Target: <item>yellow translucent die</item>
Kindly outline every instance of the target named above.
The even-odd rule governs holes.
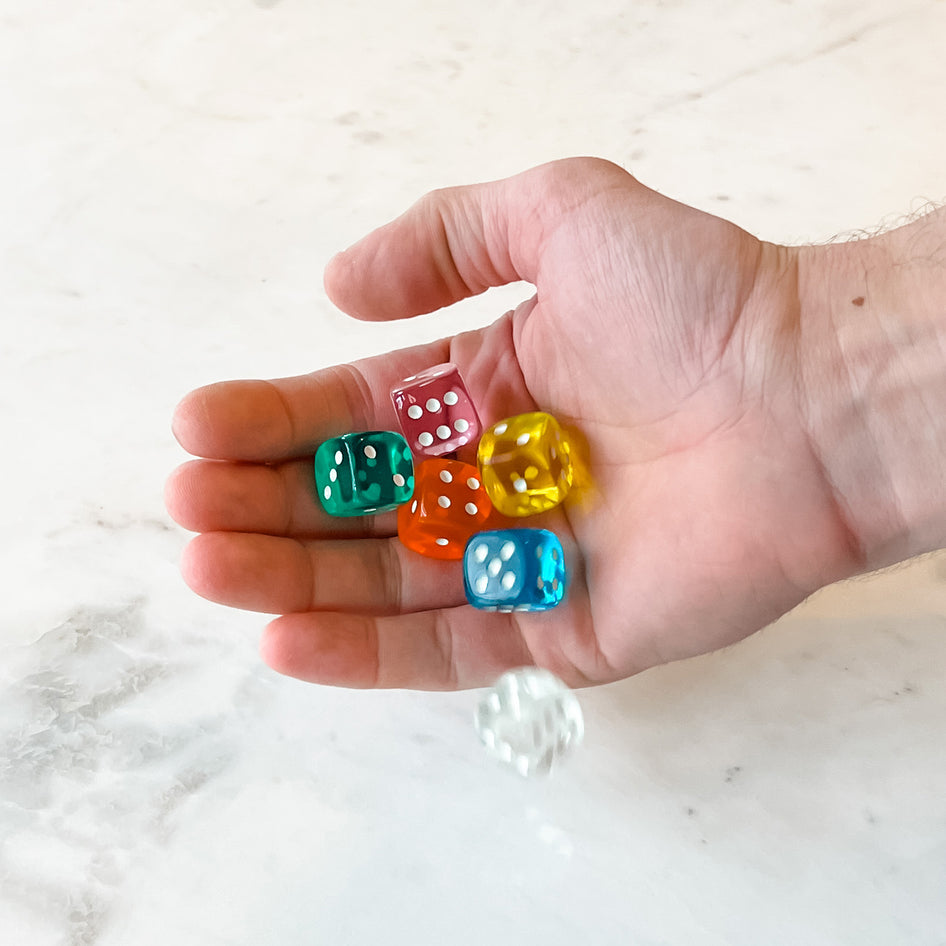
[[[494,506],[501,514],[512,517],[534,515],[548,510],[561,502],[571,487],[573,475],[569,443],[561,426],[555,418],[545,412],[530,412],[502,420],[486,430],[481,438],[478,451],[478,463],[484,488]]]

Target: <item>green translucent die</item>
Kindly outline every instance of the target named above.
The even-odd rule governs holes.
[[[399,433],[385,431],[370,431],[345,434],[322,443],[315,453],[314,470],[318,496],[326,511],[333,516],[359,516],[393,509],[411,498],[414,486],[414,476],[412,456],[406,441]]]

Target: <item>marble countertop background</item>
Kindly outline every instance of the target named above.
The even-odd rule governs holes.
[[[946,941],[946,759],[946,559],[940,556],[828,590],[743,645],[584,694],[586,745],[551,781],[522,781],[498,768],[481,752],[470,722],[476,694],[363,693],[312,687],[271,674],[256,657],[262,617],[227,611],[195,598],[179,580],[176,561],[187,538],[163,512],[162,480],[183,457],[168,431],[171,410],[184,391],[215,379],[289,375],[487,322],[524,298],[529,287],[514,286],[409,324],[359,325],[336,313],[321,289],[321,267],[330,256],[434,187],[501,176],[577,152],[610,157],[665,194],[728,217],[770,241],[822,241],[858,228],[876,228],[946,196],[946,3],[941,0],[605,0],[516,2],[167,0],[160,4],[7,0],[0,5],[0,409],[5,435],[0,487],[0,942],[7,946],[217,946],[531,943],[654,946],[942,946]]]

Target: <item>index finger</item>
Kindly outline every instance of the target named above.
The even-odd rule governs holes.
[[[397,420],[389,394],[390,387],[399,380],[430,366],[448,360],[449,340],[442,340],[350,364],[334,366],[305,375],[275,380],[240,380],[219,382],[197,389],[184,397],[175,411],[172,429],[181,446],[191,454],[208,459],[254,462],[270,462],[311,455],[320,443],[333,436],[354,431],[377,429],[398,430]]]

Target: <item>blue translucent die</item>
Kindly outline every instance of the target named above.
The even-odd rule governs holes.
[[[476,533],[467,543],[464,555],[464,584],[467,600],[477,609],[495,611],[543,611],[555,606],[564,598],[566,579],[563,549],[557,537],[549,530],[520,528]]]
[[[364,515],[392,509],[410,499],[414,488],[414,474],[412,457],[406,441],[400,434],[388,431],[370,431],[345,434],[321,443],[314,456],[314,473],[319,500],[330,515],[346,517]]]

